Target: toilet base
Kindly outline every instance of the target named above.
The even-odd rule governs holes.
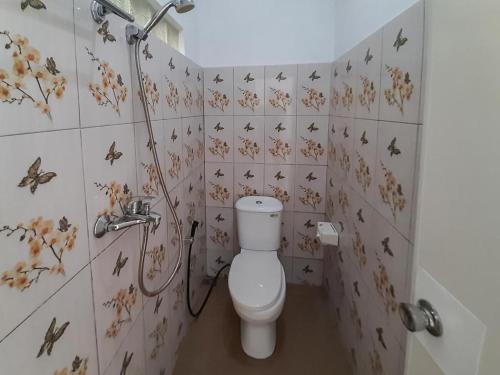
[[[263,324],[257,324],[241,320],[241,341],[244,352],[249,356],[256,359],[262,359],[267,358],[273,354],[276,344],[276,322],[275,320],[271,322]]]

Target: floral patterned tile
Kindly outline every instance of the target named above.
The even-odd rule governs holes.
[[[281,219],[282,223],[281,228],[281,234],[280,247],[278,250],[278,255],[281,257],[292,257],[294,248],[294,211],[282,211],[282,215]]]
[[[0,192],[0,246],[2,253],[0,264],[0,298],[10,303],[4,303],[0,308],[2,323],[0,327],[0,340],[49,296],[65,283],[89,261],[88,241],[86,226],[85,198],[81,162],[81,150],[79,130],[62,131],[0,138],[0,168],[2,172],[2,182]]]
[[[316,236],[317,230],[317,221],[324,221],[324,214],[301,213],[297,212],[294,215],[294,245],[293,256],[301,258],[323,259],[323,247]]]
[[[325,142],[328,138],[328,117],[324,116],[298,116],[297,123],[297,127],[296,150],[297,150],[296,159],[296,164],[321,165],[327,165],[327,143]]]
[[[316,286],[321,286],[323,277],[323,264],[322,260],[313,259],[293,258],[293,278],[292,283]]]
[[[205,116],[205,160],[209,162],[233,162],[233,133],[234,135],[233,126],[233,117],[223,116]]]
[[[71,23],[73,19],[73,4],[63,0],[57,0],[43,9],[36,9],[32,7],[22,10],[19,1],[3,2],[0,20],[2,27],[0,34],[0,115],[2,119],[1,135],[54,130],[78,127],[78,99],[73,28],[61,28],[51,20],[56,19],[64,19]],[[47,44],[46,35],[51,35],[51,41]]]
[[[142,51],[140,56],[142,72],[142,79],[145,91],[145,99],[149,110],[150,116],[152,120],[161,120],[163,117],[163,111],[164,103],[162,99],[165,95],[164,85],[162,85],[162,55],[161,50],[165,44],[153,35],[145,42],[141,45]],[[136,123],[145,121],[145,117],[142,102],[143,99],[140,92],[135,62],[131,64],[131,70],[133,113],[133,119]]]
[[[127,374],[127,372],[131,374],[137,373],[141,374],[145,374],[144,331],[143,316],[142,311],[135,322],[133,327],[126,338],[107,369],[103,371],[104,375],[123,374]]]
[[[333,62],[331,67],[330,82],[330,116],[340,116],[340,108],[342,104],[341,99],[343,92],[344,87],[343,87],[340,75],[339,73],[342,67],[341,66],[340,60]]]
[[[307,166],[297,165],[295,173],[295,211],[321,213],[325,212],[326,172],[326,166]]]
[[[352,166],[350,170],[350,178],[352,187],[368,201],[373,201],[373,198],[376,193],[375,178],[377,143],[377,122],[373,120],[354,119],[354,125],[353,142],[354,146],[352,156]]]
[[[202,78],[199,74],[200,70],[198,66],[182,55],[178,54],[180,61],[180,66],[182,66],[181,76],[182,84],[178,85],[181,87],[181,113],[183,117],[198,116],[202,115],[203,103],[203,95],[202,86],[199,85]]]
[[[207,206],[216,207],[233,207],[233,165],[226,163],[208,163],[205,165],[206,177],[206,196]]]
[[[265,164],[264,191],[264,195],[272,196],[280,200],[284,206],[284,210],[293,210],[294,206],[295,186],[295,165],[279,165]]]
[[[183,178],[184,163],[183,158],[183,132],[181,119],[170,119],[164,121],[165,161],[165,168],[166,172],[164,175],[166,181],[167,187],[169,191],[176,187],[181,182]]]
[[[203,116],[204,114],[204,70],[199,66],[193,64],[192,72],[193,76],[194,88],[194,109],[193,114],[197,116]]]
[[[297,111],[298,115],[329,115],[329,98],[330,82],[331,64],[324,63],[322,64],[304,64],[298,65],[297,106]]]
[[[234,162],[243,162],[262,163],[264,162],[265,148],[264,116],[234,116]]]
[[[342,117],[334,117],[331,129],[333,145],[330,151],[333,155],[329,156],[336,161],[335,176],[335,181],[343,183],[347,182],[353,166],[354,138],[354,126],[353,119]]]
[[[189,104],[193,102],[193,94],[190,90],[186,90],[184,86],[183,79],[185,75],[183,68],[184,57],[178,52],[167,45],[163,44],[160,49],[162,66],[161,69],[161,84],[163,88],[163,96],[161,99],[163,110],[163,116],[167,119],[180,118],[186,108],[189,109]]]
[[[297,65],[279,65],[275,66],[265,66],[265,115],[295,115],[297,111]]]
[[[355,89],[356,95],[356,102],[355,117],[358,118],[377,120],[379,113],[380,87],[380,81],[382,54],[382,30],[380,29],[361,42],[356,50],[357,52],[356,60],[357,66],[357,73],[355,77],[356,83]]]
[[[205,99],[204,107],[205,115],[226,115],[230,116],[233,115],[233,67],[228,68],[210,68],[204,69],[204,77]]]
[[[214,277],[220,268],[226,264],[231,263],[233,259],[233,250],[209,249],[207,249],[207,273],[209,277]]]
[[[422,74],[422,69],[424,14],[424,2],[420,1],[397,17],[383,28],[383,51],[380,114],[380,120],[413,123],[418,123]]]
[[[141,195],[153,198],[150,203],[155,204],[163,195],[161,189],[158,170],[155,165],[152,150],[152,144],[149,137],[149,133],[145,123],[134,124],[136,152],[137,174],[138,183],[137,190]],[[155,145],[160,164],[161,171],[165,174],[165,157],[164,148],[159,145],[165,144],[163,124],[162,120],[158,121],[153,121],[152,124],[155,140]]]
[[[410,235],[413,208],[414,180],[418,131],[418,126],[407,124],[390,123],[380,122],[378,130],[377,161],[375,181],[377,189],[376,199],[374,205],[380,213],[390,221],[407,239]]]
[[[234,111],[235,115],[264,115],[264,67],[262,66],[257,67],[254,66],[250,67],[234,67]]]
[[[92,278],[96,319],[97,342],[99,354],[100,368],[106,369],[111,362],[115,354],[126,337],[142,308],[142,295],[137,285],[138,265],[138,257],[140,246],[138,228],[132,228],[126,232],[104,252],[92,262]]]
[[[88,218],[88,226],[91,257],[95,257],[99,252],[105,248],[122,233],[108,233],[99,240],[92,235],[95,222],[100,215],[122,215],[125,207],[135,194],[136,180],[136,169],[134,135],[134,128],[132,124],[122,126],[108,126],[96,128],[90,128],[82,130],[82,140],[86,198]]]
[[[110,41],[103,36],[106,32],[92,20],[89,10],[91,0],[75,0],[76,52],[79,88],[80,118],[82,127],[115,124],[131,123],[133,119],[132,93],[130,63],[130,48],[125,39],[125,28],[128,22],[116,17],[109,18],[109,23],[107,27],[107,32],[112,34],[117,41]]]
[[[95,342],[94,316],[92,306],[91,279],[90,268],[86,267],[63,288],[50,299],[14,332],[0,343],[0,362],[2,366],[2,373],[21,374],[43,373],[48,374],[69,374],[72,369],[82,374],[98,374],[98,369]],[[20,348],[22,348],[22,358],[20,354]]]
[[[182,142],[183,146],[182,151],[182,155],[183,169],[184,177],[188,176],[195,167],[195,163],[197,162],[197,153],[198,143],[199,137],[197,137],[198,128],[199,124],[199,119],[195,117],[190,117],[186,118],[182,118]]]
[[[206,230],[207,240],[207,248],[210,249],[232,251],[235,246],[234,236],[235,226],[235,220],[233,208],[207,207],[207,226]]]
[[[194,166],[204,165],[205,157],[205,138],[204,117],[200,116],[192,119],[192,123],[194,127],[194,141],[193,143],[195,159],[194,162]]]
[[[265,162],[272,164],[295,164],[296,154],[295,150],[296,142],[296,126],[297,120],[296,116],[265,116]]]
[[[262,195],[264,190],[264,164],[238,164],[234,164],[234,190],[235,200],[236,200],[245,196],[256,195]]]
[[[355,94],[355,90],[357,71],[356,58],[357,50],[353,49],[340,58],[336,63],[338,77],[335,78],[335,86],[338,87],[339,97],[338,116],[348,117],[350,118],[354,117],[356,105]]]

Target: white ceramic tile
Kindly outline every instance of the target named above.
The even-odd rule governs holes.
[[[311,259],[293,258],[293,283],[300,284],[310,285],[315,286],[320,286],[322,283],[323,274],[322,276],[323,267],[323,263],[321,260]]]
[[[0,343],[0,366],[1,372],[6,374],[61,373],[69,373],[74,367],[83,372],[86,367],[87,374],[98,374],[97,355],[95,347],[95,340],[94,317],[92,306],[91,280],[90,268],[86,267],[71,281],[48,301],[9,337]],[[57,332],[58,328],[60,333],[59,338],[51,345],[45,342],[47,332]],[[53,323],[53,330],[49,329]]]
[[[135,194],[136,178],[134,133],[133,124],[122,126],[108,126],[96,128],[90,128],[82,130],[82,139],[85,180],[85,186],[88,220],[88,229],[90,236],[90,253],[93,258],[122,233],[108,233],[98,240],[92,235],[95,222],[100,215],[105,214],[119,216],[123,214],[123,209]],[[118,160],[105,160],[112,149],[113,142],[115,146],[113,151],[122,153]]]
[[[76,59],[77,59],[79,91],[80,115],[81,126],[90,126],[129,123],[133,120],[132,92],[130,62],[130,48],[125,39],[125,28],[128,22],[117,17],[108,18],[109,22],[108,31],[114,35],[116,42],[103,42],[103,37],[98,32],[100,26],[93,21],[89,9],[91,0],[75,0]]]
[[[62,131],[0,138],[0,168],[3,172],[0,193],[0,246],[3,250],[0,265],[0,297],[9,303],[3,303],[0,308],[2,323],[0,327],[0,338],[3,337],[50,295],[65,283],[89,261],[81,156],[81,150],[79,130]]]
[[[0,135],[74,128],[79,127],[78,110],[78,99],[73,26],[62,28],[52,20],[67,20],[69,26],[73,20],[73,3],[62,0],[51,1],[50,6],[40,10],[30,7],[21,11],[20,2],[14,1],[2,2],[0,14],[2,29],[0,36],[0,87],[1,91],[0,116],[2,123]],[[51,35],[49,43],[47,39],[47,35]],[[24,56],[19,59],[13,55]]]
[[[279,165],[265,164],[264,191],[264,195],[272,196],[280,200],[283,204],[285,210],[293,210],[294,206],[295,186],[295,165]]]
[[[326,141],[328,138],[328,116],[298,116],[297,121],[297,127],[296,150],[297,150],[296,159],[296,164],[321,165],[327,165],[327,145]]]
[[[295,173],[295,211],[307,212],[324,213],[325,209],[326,175],[326,166],[319,166],[297,165]]]
[[[294,248],[293,253],[295,257],[303,258],[322,259],[323,257],[323,247],[316,236],[317,228],[317,222],[324,220],[324,214],[316,214],[296,212],[294,214]]]
[[[234,195],[236,200],[245,196],[254,195],[262,195],[264,190],[264,164],[238,164],[234,164]]]
[[[233,165],[226,163],[207,163],[205,167],[206,169],[206,194],[207,206],[224,207],[233,207]]]
[[[205,116],[205,160],[211,162],[233,162],[233,148],[233,117],[225,116]]]
[[[294,164],[296,156],[295,145],[296,147],[296,124],[297,120],[296,116],[265,116],[265,162],[272,164]]]
[[[210,68],[204,69],[204,78],[205,100],[204,107],[205,115],[233,115],[233,67],[228,68]]]
[[[297,99],[297,65],[277,65],[275,66],[265,66],[265,115],[296,115]]]
[[[207,218],[207,226],[206,230],[207,236],[207,248],[217,250],[228,250],[232,251],[235,245],[234,237],[233,234],[235,230],[235,220],[234,213],[232,208],[208,207],[206,212]]]
[[[422,70],[424,11],[424,2],[420,1],[393,20],[383,28],[383,52],[380,106],[380,119],[386,121],[392,121],[412,123],[417,123],[419,119],[419,111]]]
[[[234,67],[234,115],[264,115],[264,66],[252,66],[250,67]]]
[[[264,130],[264,116],[234,116],[234,162],[260,163],[264,162],[265,149]]]
[[[325,63],[320,64],[302,64],[298,65],[297,86],[297,114],[302,115],[328,115],[329,113],[330,76],[331,70],[331,64]]]

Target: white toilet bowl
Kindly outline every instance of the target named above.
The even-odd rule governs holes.
[[[241,341],[244,352],[251,357],[261,359],[269,357],[274,351],[276,344],[276,321],[282,311],[285,300],[286,290],[286,281],[283,268],[277,256],[280,238],[282,204],[273,197],[243,197],[236,204],[240,244],[242,248],[240,253],[233,260],[229,274],[229,289],[235,310],[241,319]]]

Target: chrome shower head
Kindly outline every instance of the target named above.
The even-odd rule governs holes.
[[[186,13],[194,8],[194,0],[174,0],[167,3],[155,13],[149,21],[145,24],[143,31],[143,35],[142,40],[146,39],[151,30],[156,26],[173,5],[178,13]]]

